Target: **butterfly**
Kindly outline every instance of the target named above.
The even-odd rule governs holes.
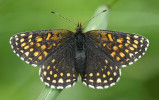
[[[54,29],[44,30],[25,32],[20,33],[15,35],[10,38],[10,43],[14,53],[24,61],[29,64],[36,67],[41,66],[39,71],[40,79],[48,86],[54,89],[61,89],[68,88],[74,85],[78,80],[79,75],[83,83],[91,88],[100,89],[104,89],[112,86],[119,81],[121,74],[121,68],[132,64],[138,60],[143,55],[144,55],[149,45],[149,40],[141,35],[134,34],[115,31],[105,30],[92,30],[87,32],[83,32],[82,24],[78,23],[75,33],[71,31],[63,29]]]

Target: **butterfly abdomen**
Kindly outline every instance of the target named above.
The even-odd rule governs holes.
[[[80,74],[82,72],[85,62],[85,51],[84,38],[84,34],[80,32],[77,32],[75,36],[75,61],[76,69]]]

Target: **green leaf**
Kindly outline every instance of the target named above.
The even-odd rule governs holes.
[[[57,96],[61,93],[62,90],[60,88],[60,90],[49,88],[51,87],[46,86],[45,87],[42,91],[38,98],[36,99],[39,100],[56,100]]]
[[[108,21],[108,17],[110,10],[107,5],[102,5],[104,6],[101,6],[98,8],[97,9],[95,12],[94,17],[95,15],[96,17],[91,20],[88,24],[84,31],[87,32],[85,31],[96,30],[105,30],[107,27]],[[103,10],[107,10],[108,11],[101,13],[101,12],[103,11]],[[102,14],[96,16],[96,15],[100,13]]]

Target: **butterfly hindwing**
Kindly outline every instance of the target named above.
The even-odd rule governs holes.
[[[86,39],[86,65],[85,63],[86,67],[85,66],[84,70],[81,76],[82,78],[83,83],[88,86],[92,88],[100,89],[107,88],[110,86],[112,86],[119,80],[120,76],[120,71],[119,66],[106,55],[102,52],[99,51],[98,48],[97,48],[93,45],[88,43]]]
[[[67,30],[53,29],[52,30],[48,30],[34,31],[20,33],[15,35],[11,37],[10,42],[11,46],[13,50],[17,55],[18,56],[27,63],[32,64],[34,66],[38,66],[42,64],[50,55],[52,53],[56,52],[57,47],[63,44],[68,39],[72,37],[72,32]]]
[[[40,70],[40,76],[42,81],[48,86],[55,89],[60,89],[67,88],[72,86],[76,83],[78,75],[75,69],[74,60],[74,44],[73,39],[71,39],[63,45],[58,49],[57,49],[56,53],[54,53],[45,61]]]

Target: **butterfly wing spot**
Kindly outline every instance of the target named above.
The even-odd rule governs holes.
[[[124,52],[129,53],[129,50],[127,49],[124,50],[126,51]]]
[[[50,62],[54,63],[55,61],[55,59],[51,59],[53,60]]]
[[[29,51],[31,52],[35,49],[32,48],[31,47]]]
[[[21,47],[24,47],[26,44],[27,43],[23,43],[22,42]]]
[[[120,38],[116,40],[118,43],[122,43],[123,42],[123,38]]]
[[[108,64],[108,60],[105,59],[105,63]]]
[[[112,35],[110,34],[108,34],[108,37],[110,41],[113,41]]]
[[[110,70],[113,70],[113,68],[114,67],[110,66]]]
[[[29,52],[25,52],[25,55],[28,56],[29,56]]]
[[[110,71],[107,71],[107,75],[109,76],[110,75]]]
[[[57,74],[54,74],[54,78],[58,77],[57,76]]]
[[[89,82],[93,83],[94,82],[91,78],[89,81]]]
[[[116,51],[118,50],[118,47],[117,46],[113,46],[113,50]]]
[[[61,77],[58,81],[58,83],[64,83],[63,79]]]
[[[93,75],[93,73],[90,73],[89,76],[92,77]]]
[[[67,79],[66,82],[71,82],[71,80],[69,79]]]
[[[60,76],[63,76],[65,74],[61,73],[60,72]]]
[[[46,76],[47,72],[45,71],[44,70],[43,75]]]
[[[112,81],[114,79],[111,77],[110,76],[109,81]]]
[[[130,36],[126,36],[126,39],[129,40],[130,40]]]
[[[53,71],[50,71],[50,75],[54,74],[53,73]]]
[[[50,66],[47,66],[47,70],[51,69],[50,68]]]
[[[33,45],[35,44],[32,42],[30,42],[31,47]]]
[[[42,45],[40,43],[36,43],[36,46],[39,47]]]
[[[53,43],[53,46],[56,46],[56,43]]]
[[[42,60],[42,56],[39,56],[38,59],[41,60]]]
[[[39,42],[43,40],[41,37],[37,37],[36,40],[36,42]]]
[[[122,52],[120,52],[120,56],[123,57],[126,55]]]
[[[47,48],[45,47],[47,46],[43,45],[42,44],[41,49],[45,50]]]
[[[99,83],[101,83],[102,82],[100,78],[98,78],[96,82]]]
[[[67,77],[70,77],[70,73],[67,73]]]
[[[113,58],[115,57],[116,53],[114,52],[112,52],[111,55]]]
[[[113,75],[116,76],[118,74],[115,72],[113,72]]]
[[[25,50],[29,48],[29,45],[28,45],[24,47]]]
[[[100,75],[98,71],[96,75],[99,76]]]
[[[106,76],[107,75],[103,74],[103,78],[106,78]]]
[[[34,55],[35,57],[39,55],[39,52],[37,51],[33,53],[35,54]]]
[[[106,45],[106,43],[103,43],[104,48]]]
[[[138,49],[136,48],[138,48],[136,44],[132,44],[134,48]]]
[[[136,40],[134,40],[134,43],[136,44],[140,43]]]
[[[46,39],[47,40],[49,40],[51,36],[51,33],[48,33]]]
[[[134,51],[134,48],[130,46],[129,49],[132,51]]]
[[[47,77],[47,80],[50,81],[50,77]]]
[[[56,80],[52,80],[52,83],[56,83]]]
[[[21,41],[19,42],[24,42],[24,38],[23,38],[19,40]]]
[[[31,39],[33,35],[32,34],[28,36],[28,39]]]
[[[22,37],[26,35],[27,34],[20,34],[21,37],[22,35]]]
[[[120,61],[120,57],[116,56],[116,60],[119,61]]]

